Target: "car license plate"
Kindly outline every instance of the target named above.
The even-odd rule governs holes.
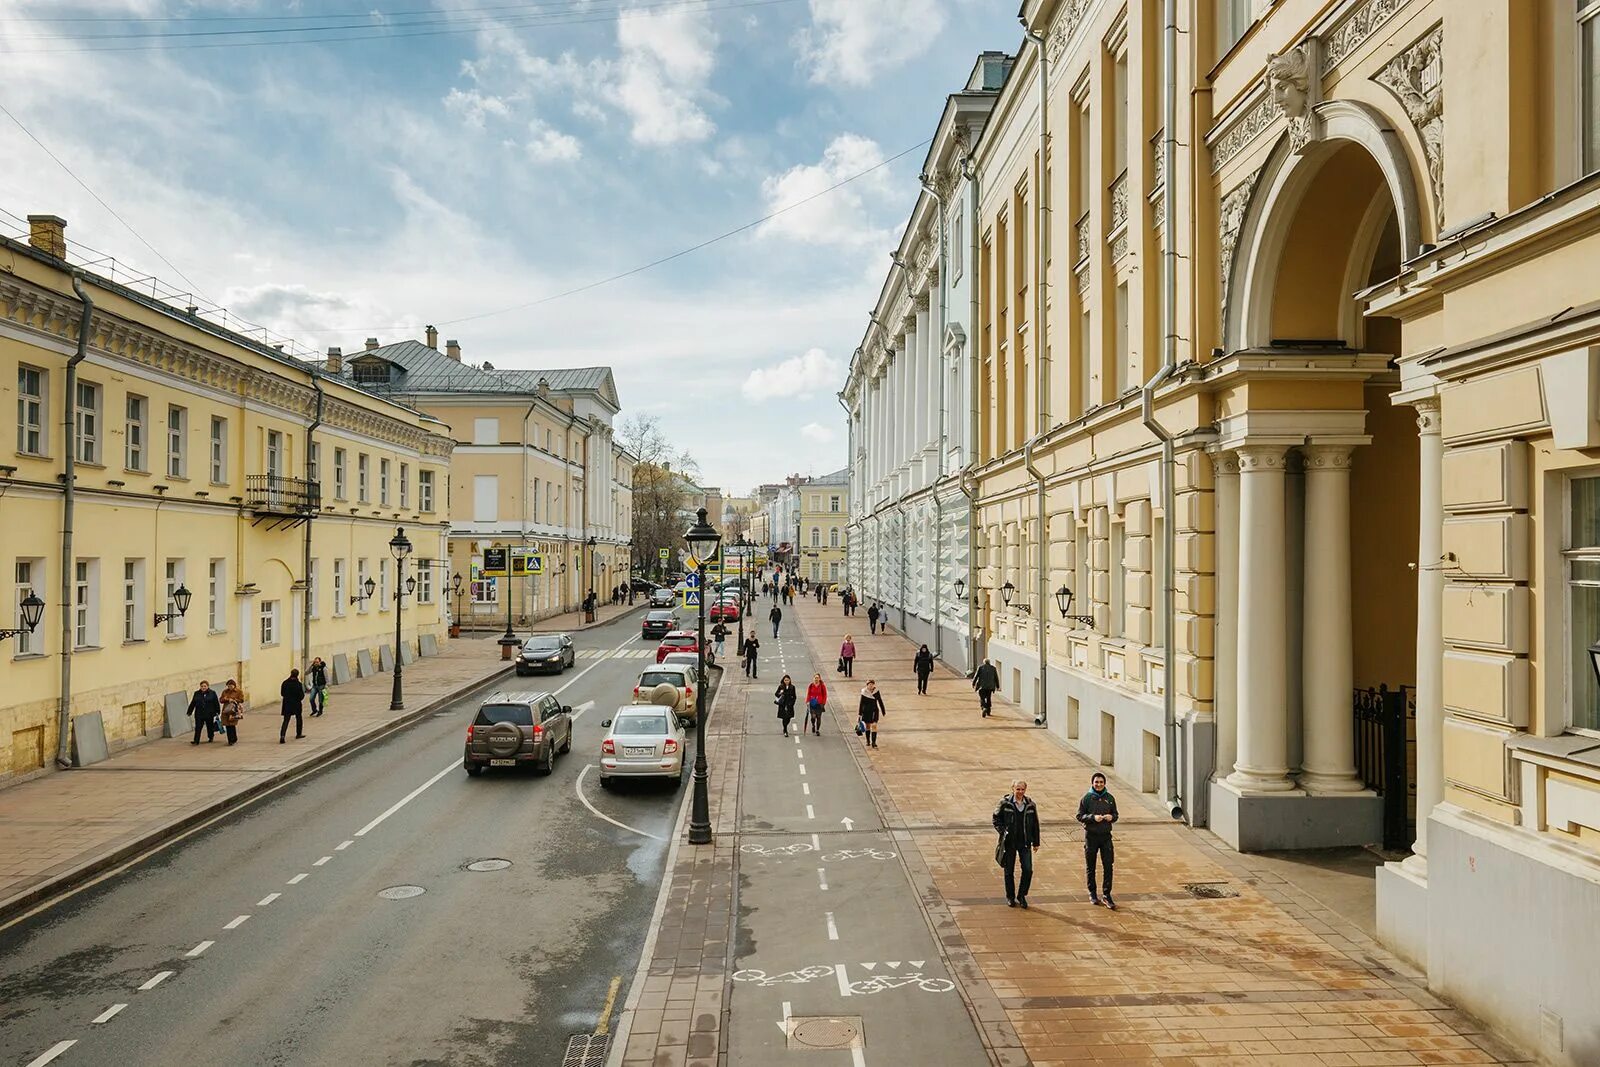
[[[516,765],[516,760],[512,759],[491,759],[488,764],[492,767],[511,767]]]
[[[624,746],[623,752],[624,756],[631,757],[652,757],[656,754],[653,746]]]

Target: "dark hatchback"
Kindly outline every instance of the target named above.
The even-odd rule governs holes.
[[[532,635],[525,639],[516,661],[516,673],[520,676],[538,673],[562,673],[566,667],[575,666],[575,648],[570,637],[564,634]]]
[[[675,612],[671,610],[652,610],[647,613],[642,622],[642,637],[646,639],[658,639],[663,637],[668,633],[678,628],[679,621]]]

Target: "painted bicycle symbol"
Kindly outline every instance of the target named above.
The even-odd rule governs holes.
[[[783,984],[802,984],[834,974],[834,967],[826,965],[817,965],[770,976],[760,969],[743,969],[735,972],[732,976],[733,981],[748,982],[764,987]]]
[[[849,984],[853,995],[870,995],[877,992],[910,986],[915,986],[927,992],[940,993],[949,992],[954,989],[954,983],[949,979],[924,977],[919,971],[904,975],[877,975]]]
[[[882,850],[874,848],[861,848],[859,849],[844,849],[830,855],[823,857],[825,861],[840,861],[861,858],[880,860],[894,859],[897,855],[896,851]]]
[[[756,844],[742,844],[739,850],[743,853],[766,856],[793,856],[813,851],[813,846],[807,843],[800,842],[782,846],[775,846],[769,847]]]

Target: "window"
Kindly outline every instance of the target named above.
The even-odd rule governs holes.
[[[187,413],[185,408],[169,404],[167,419],[167,476],[174,478],[186,478],[186,431]]]
[[[280,431],[268,430],[266,436],[266,472],[273,480],[283,477],[284,451],[283,435]]]
[[[399,466],[399,507],[403,510],[408,509],[410,496],[409,489],[409,464],[402,462]]]
[[[357,471],[358,475],[358,484],[357,489],[359,503],[367,503],[370,499],[370,462],[368,454],[362,453],[358,455]]]
[[[333,610],[332,614],[336,617],[342,617],[345,613],[346,604],[345,559],[334,559],[333,568]]]
[[[547,428],[545,434],[545,451],[549,452],[553,452],[553,435],[551,430]]]
[[[143,597],[144,581],[144,561],[140,559],[125,559],[123,579],[123,642],[143,641],[145,636]]]
[[[164,594],[159,612],[174,616],[167,620],[165,633],[168,638],[184,637],[185,633],[184,618],[176,613],[174,594],[178,587],[184,584],[185,560],[170,558],[165,561],[165,573]]]
[[[1127,283],[1117,286],[1115,297],[1116,322],[1114,384],[1115,396],[1120,396],[1130,388],[1130,366],[1131,360],[1129,318],[1129,293]]]
[[[390,567],[391,561],[387,559],[380,559],[376,595],[380,611],[389,611],[391,599],[390,590]]]
[[[841,506],[841,499],[839,495],[832,495],[830,498],[830,505],[829,510],[833,513],[839,513]]]
[[[1078,385],[1081,401],[1078,410],[1078,414],[1084,414],[1096,405],[1096,399],[1092,393],[1094,376],[1093,372],[1094,352],[1092,315],[1086,302],[1080,317],[1079,358],[1077,367],[1078,373]]]
[[[17,452],[31,455],[44,455],[47,437],[44,418],[47,371],[21,364],[18,369],[17,432]]]
[[[227,485],[227,420],[213,415],[211,419],[211,435],[205,459],[211,468],[211,485]],[[172,439],[166,448],[168,466],[173,466],[173,456],[175,456],[179,474],[173,477],[181,477],[184,466],[184,422],[188,417],[182,413],[182,408],[174,408],[166,413],[166,431]],[[173,413],[178,413],[178,426],[173,426]]]
[[[37,589],[42,589],[45,577],[43,560],[35,558],[17,560],[15,565],[14,606],[12,627],[22,631],[13,640],[14,654],[18,656],[43,654],[43,639],[42,628],[31,633],[25,630],[22,620],[22,601]]]
[[[305,594],[307,598],[307,605],[309,617],[314,619],[319,616],[318,605],[320,590],[320,572],[319,559],[310,559],[307,573]]]
[[[321,485],[321,448],[319,442],[311,441],[308,448],[307,478],[310,482]]]
[[[836,528],[831,528],[829,535],[829,548],[840,548],[840,531]]]
[[[148,400],[144,397],[128,393],[126,401],[125,450],[125,466],[127,470],[140,472],[147,471]]]
[[[417,564],[416,581],[416,602],[420,605],[433,604],[433,573],[434,561],[427,559],[420,559]]]
[[[79,649],[93,647],[98,644],[98,559],[80,559],[75,562],[73,604],[74,647]]]
[[[810,546],[814,548],[820,547],[821,543],[821,534],[820,527],[813,526],[810,530]]]
[[[829,576],[828,581],[835,582],[839,580],[840,572],[840,564],[836,561],[829,564]]]
[[[819,562],[814,561],[810,563],[809,581],[820,581],[820,568],[821,566]]]
[[[391,463],[388,458],[382,458],[379,463],[379,499],[381,507],[388,507],[390,502],[390,481]]]
[[[1588,646],[1600,637],[1600,475],[1572,479],[1569,484],[1569,515],[1565,551],[1567,575],[1567,626],[1571,644],[1568,666],[1569,688],[1569,722],[1574,728],[1600,731],[1600,690],[1597,686]]]
[[[346,450],[342,448],[334,448],[334,493],[335,499],[342,501],[347,498],[347,461]]]
[[[478,445],[498,445],[500,441],[499,418],[475,418],[473,428],[473,444]]]
[[[1217,15],[1217,59],[1227,54],[1249,28],[1253,20],[1251,14],[1252,0],[1215,0]]]
[[[475,577],[471,584],[470,598],[474,604],[496,604],[498,600],[498,584],[495,580]],[[473,567],[474,575],[479,573],[481,563]]]
[[[370,610],[370,599],[366,598],[365,584],[368,576],[368,559],[364,557],[358,559],[356,572],[357,590],[351,595],[362,598],[358,604],[358,613],[365,614]]]
[[[279,602],[263,600],[259,606],[260,641],[261,647],[268,647],[275,646],[278,641],[278,610]]]
[[[96,384],[80,381],[76,385],[75,414],[75,433],[78,462],[97,465],[100,461],[100,387]]]
[[[1578,7],[1580,54],[1582,145],[1582,169],[1585,174],[1600,169],[1600,0],[1576,0]]]
[[[419,470],[418,475],[418,500],[419,510],[424,513],[432,513],[434,509],[434,472],[429,470]],[[537,491],[534,499],[537,501]]]
[[[474,486],[474,501],[473,522],[495,522],[498,518],[498,475],[475,475],[473,480]]]
[[[948,260],[951,277],[951,282],[958,282],[962,276],[965,251],[962,228],[953,221],[947,226]],[[952,220],[964,218],[964,210],[959,208],[951,213]]]
[[[1109,585],[1110,589],[1110,633],[1114,636],[1122,636],[1125,631],[1126,593],[1126,571],[1124,561],[1126,550],[1125,525],[1120,515],[1113,517],[1110,529]]]
[[[225,559],[214,558],[209,561],[208,570],[208,632],[213,633],[221,633],[227,629]]]

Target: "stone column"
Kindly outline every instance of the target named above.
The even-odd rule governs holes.
[[[1312,793],[1346,793],[1365,788],[1356,776],[1352,706],[1353,668],[1349,478],[1351,446],[1312,444],[1302,450],[1305,462],[1303,673],[1303,768],[1299,784]]]
[[[1403,864],[1420,877],[1426,877],[1427,822],[1430,812],[1443,800],[1442,705],[1442,599],[1444,576],[1438,565],[1442,556],[1442,442],[1439,398],[1430,396],[1415,403],[1419,433],[1419,528],[1417,579],[1416,762],[1417,766],[1416,837],[1412,856]]]
[[[1287,773],[1287,654],[1285,508],[1285,447],[1281,445],[1246,445],[1238,450],[1240,472],[1240,560],[1239,611],[1237,694],[1237,758],[1227,783],[1241,793],[1285,792],[1295,788]]]
[[[1222,452],[1212,456],[1215,467],[1214,507],[1216,567],[1214,720],[1216,735],[1216,760],[1212,775],[1219,779],[1232,772],[1237,756],[1237,680],[1238,676],[1239,538],[1240,477],[1238,456],[1232,452]]]

